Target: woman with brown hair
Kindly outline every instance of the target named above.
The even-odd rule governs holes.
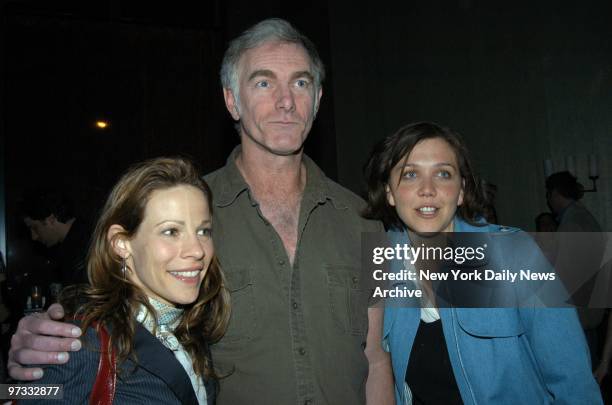
[[[158,158],[135,165],[119,181],[110,193],[97,224],[92,240],[87,263],[90,286],[80,290],[74,288],[64,292],[61,302],[69,315],[80,325],[84,335],[84,350],[73,353],[67,364],[46,366],[40,384],[63,384],[65,403],[112,403],[183,404],[190,403],[213,404],[216,390],[214,373],[208,347],[222,336],[229,319],[229,300],[212,242],[211,192],[191,163],[183,159]]]
[[[423,289],[423,298],[417,303],[388,301],[384,312],[383,347],[391,354],[397,404],[418,405],[441,404],[601,404],[601,396],[590,370],[587,347],[574,309],[536,306],[531,299],[519,305],[503,298],[524,296],[514,284],[502,289],[499,283],[485,294],[466,283],[445,288],[422,279],[393,285]],[[430,121],[405,125],[377,144],[366,166],[368,197],[367,217],[382,220],[389,231],[390,242],[416,246],[437,245],[446,232],[458,250],[470,246],[463,243],[472,239],[486,242],[486,265],[491,269],[530,269],[536,272],[553,271],[532,238],[520,230],[487,223],[483,217],[483,201],[465,144],[459,135]],[[402,269],[412,265],[446,272],[445,260],[416,260],[393,264]],[[455,293],[473,301],[451,300]],[[464,267],[469,271],[478,266],[474,262]],[[451,268],[457,269],[462,262],[453,263]]]

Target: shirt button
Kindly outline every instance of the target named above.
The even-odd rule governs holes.
[[[292,308],[295,309],[299,308],[298,307],[298,304],[295,302],[292,303]]]
[[[303,356],[304,355],[306,354],[306,350],[304,348],[300,348],[299,350],[299,354]]]

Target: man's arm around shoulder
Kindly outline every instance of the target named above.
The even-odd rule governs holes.
[[[63,308],[58,304],[53,304],[46,313],[27,316],[21,319],[16,332],[12,337],[7,366],[11,378],[18,380],[39,380],[43,375],[43,371],[40,367],[28,368],[23,366],[35,364],[43,365],[50,364],[62,364],[67,362],[69,358],[68,351],[78,351],[81,347],[81,342],[75,338],[81,336],[81,329],[73,324],[55,321],[64,318]]]

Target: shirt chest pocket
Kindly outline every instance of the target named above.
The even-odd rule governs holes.
[[[231,303],[231,312],[230,321],[227,330],[220,343],[229,343],[246,342],[253,338],[258,325],[257,318],[254,295],[254,287],[253,280],[251,276],[251,269],[242,267],[232,267],[228,268],[224,268],[227,288],[230,293]]]
[[[356,267],[341,265],[324,265],[328,280],[329,301],[331,314],[333,320],[336,325],[342,332],[358,336],[364,334],[367,326],[367,296],[361,288],[361,283],[359,271]]]

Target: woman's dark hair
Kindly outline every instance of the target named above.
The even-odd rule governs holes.
[[[430,122],[419,122],[403,126],[393,134],[376,144],[364,169],[368,189],[367,198],[367,206],[363,213],[364,218],[381,220],[387,229],[401,230],[406,227],[398,215],[395,208],[388,203],[386,188],[390,178],[391,171],[401,159],[406,159],[416,144],[426,139],[439,138],[447,142],[454,151],[459,167],[459,171],[464,182],[464,194],[463,203],[458,210],[458,215],[464,220],[474,225],[478,225],[477,219],[482,215],[484,207],[482,194],[475,176],[466,146],[464,142],[459,135],[449,129]]]
[[[584,187],[577,180],[577,178],[567,171],[563,171],[561,172],[554,173],[546,179],[546,188],[549,193],[555,190],[560,193],[563,197],[575,200],[580,200],[584,194]]]

